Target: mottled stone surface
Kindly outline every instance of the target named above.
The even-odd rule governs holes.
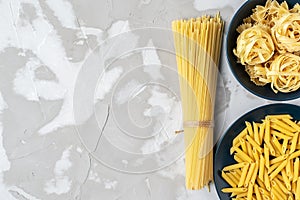
[[[170,31],[171,21],[180,18],[195,17],[205,13],[214,15],[218,10],[226,22],[225,37],[231,16],[245,0],[212,0],[208,1],[196,0],[14,0],[0,0],[0,200],[112,200],[158,199],[173,200],[190,200],[195,199],[218,200],[214,187],[210,193],[205,189],[198,191],[185,191],[185,183],[184,148],[182,135],[174,135],[174,131],[181,128],[181,111],[178,81],[172,36]],[[270,103],[249,93],[239,85],[230,72],[223,48],[216,111],[218,136],[220,136],[232,122],[244,113],[258,106]],[[291,103],[300,104],[296,99]]]

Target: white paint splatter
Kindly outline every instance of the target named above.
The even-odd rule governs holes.
[[[54,172],[55,178],[52,179],[46,182],[45,185],[44,191],[48,194],[58,194],[58,195],[67,193],[70,190],[72,181],[68,179],[70,178],[69,177],[65,175],[65,174],[72,165],[72,164],[69,158],[70,156],[70,152],[72,148],[72,146],[71,146],[64,150],[64,151],[62,154],[61,159],[57,161],[55,165]]]
[[[162,176],[170,179],[175,180],[178,176],[183,177],[185,176],[185,167],[184,158],[183,156],[174,163],[166,168],[163,169],[158,171],[158,174]]]
[[[226,0],[218,1],[216,4],[216,1],[205,1],[205,3],[203,3],[203,0],[194,0],[194,8],[199,11],[204,11],[210,9],[218,9],[225,8],[223,7],[230,5],[228,6],[233,6],[234,8],[238,8],[242,3],[242,2],[246,0],[236,0],[234,1],[230,0]]]
[[[125,85],[117,91],[116,92],[114,99],[115,97],[115,102],[120,105],[126,103],[134,92],[135,92],[141,88],[142,84],[136,80],[135,81],[134,79],[130,81]]]
[[[111,37],[112,37],[122,33],[130,31],[129,23],[128,21],[124,21],[120,20],[115,22],[111,25],[111,26],[107,31],[107,32],[110,38]]]
[[[123,163],[125,168],[127,167],[129,163],[128,160],[122,160],[121,162]]]
[[[3,130],[2,124],[0,121],[0,159],[0,173],[5,172],[3,171],[8,171],[10,168],[10,163],[6,154],[6,152],[3,145],[3,138],[2,134]],[[7,104],[4,100],[1,93],[0,94],[0,114],[6,109],[8,108]]]
[[[28,200],[39,200],[39,199],[29,194],[22,189],[16,186],[11,186],[10,188],[9,186],[9,191],[15,192],[19,194],[21,196]]]
[[[176,200],[198,200],[200,196],[201,197],[205,197],[205,200],[214,200],[219,199],[217,195],[217,193],[214,186],[213,185],[209,188],[211,188],[211,191],[206,190],[208,189],[196,190],[186,190],[186,188],[184,187],[180,187],[175,191],[176,195]]]
[[[0,5],[0,27],[2,31],[0,35],[0,51],[9,46],[23,49],[24,51],[29,50],[36,55],[32,56],[35,57],[39,60],[55,74],[58,81],[58,85],[67,93],[64,96],[64,101],[60,111],[56,117],[51,121],[39,130],[39,134],[47,134],[61,127],[74,124],[73,117],[73,93],[77,75],[80,69],[81,63],[71,63],[67,58],[65,50],[60,37],[57,33],[52,24],[48,22],[46,16],[45,16],[38,0],[22,0],[18,1],[2,2]],[[24,2],[30,4],[35,8],[36,18],[29,22],[20,17],[19,12],[22,8]],[[7,23],[7,19],[11,19],[11,23]],[[37,97],[31,96],[33,99]]]
[[[116,187],[118,183],[116,180],[104,179],[102,179],[105,189],[111,189],[115,190]]]
[[[99,178],[98,173],[93,171],[94,170],[90,170],[90,171],[89,175],[88,180],[91,180],[97,183],[101,183],[101,179]]]
[[[0,37],[0,52],[1,52],[7,47],[12,46],[16,46],[20,47],[21,46],[19,38],[13,23],[15,20],[16,16],[13,16],[12,13],[14,13],[18,12],[18,10],[12,9],[10,9],[10,5],[9,2],[6,1],[6,2],[1,1],[0,8],[0,14],[1,12],[0,21],[0,28],[1,32]],[[11,21],[11,23],[7,23],[9,18]]]
[[[151,0],[140,0],[140,4],[142,4],[147,5],[151,3]]]
[[[106,60],[113,58],[124,58],[131,54],[124,54],[136,48],[138,40],[139,37],[132,32],[129,26],[129,22],[120,20],[119,21],[115,21],[107,31],[108,37],[109,38],[107,44],[103,43],[101,47],[102,51],[103,59]]]
[[[80,26],[81,32],[79,32],[77,33],[77,37],[85,39],[88,39],[88,35],[91,35],[96,36],[98,44],[100,44],[103,40],[103,32],[102,30],[98,28],[90,27]]]
[[[1,92],[0,93],[0,115],[3,111],[4,110],[8,108],[8,106],[6,102],[5,102]]]
[[[79,147],[77,147],[76,150],[78,153],[82,153],[84,151]]]
[[[39,68],[42,64],[36,58],[32,58],[26,63],[25,67],[24,67],[20,69],[16,72],[16,76],[14,80],[14,91],[18,94],[24,96],[27,100],[32,101],[39,101],[39,97],[43,98],[47,100],[56,100],[63,99],[64,95],[66,92],[59,84],[53,81],[44,80],[40,80],[36,79],[35,74],[35,70]]]
[[[170,97],[165,93],[161,92],[154,88],[151,93],[152,93],[151,97],[148,100],[148,104],[151,106],[144,111],[144,115],[149,117],[153,117],[157,118],[160,123],[156,124],[154,132],[161,129],[160,133],[155,135],[152,139],[147,140],[141,148],[142,154],[148,154],[160,151],[160,150],[168,145],[173,142],[173,141],[176,136],[175,131],[181,129],[182,120],[181,103],[177,101],[174,97]]]
[[[63,99],[67,91],[62,88],[59,84],[53,81],[40,80],[36,80],[35,83],[36,90],[38,94],[38,96],[45,99],[46,100],[58,100]]]
[[[76,19],[72,5],[69,1],[65,0],[46,0],[46,2],[49,7],[54,13],[54,14],[58,19],[63,27],[70,28],[74,29],[77,28]]]
[[[161,62],[157,53],[157,51],[154,47],[154,45],[152,39],[150,39],[147,45],[149,48],[142,51],[142,55],[144,68],[144,72],[149,74],[153,80],[157,80],[160,79],[164,80],[164,78],[160,71],[161,67]]]
[[[8,188],[7,187],[4,183],[3,178],[3,173],[9,170],[10,168],[10,163],[7,156],[6,151],[3,145],[3,137],[2,132],[3,134],[3,128],[1,120],[0,123],[0,199],[15,200],[15,198],[8,192]],[[3,113],[4,110],[8,108],[8,107],[2,96],[1,91],[0,93],[0,114]]]
[[[61,127],[74,124],[73,115],[73,96],[75,84],[77,75],[80,69],[82,63],[72,64],[65,59],[66,55],[65,51],[63,48],[62,43],[57,36],[58,35],[53,35],[53,37],[48,36],[38,55],[43,62],[55,73],[58,79],[60,84],[64,86],[67,91],[65,95],[64,102],[61,109],[59,114],[54,119],[39,130],[39,133],[43,135],[53,131]],[[129,28],[128,21],[117,21],[108,31],[110,35],[117,32],[121,32],[125,30],[130,30]],[[122,51],[122,49],[115,49],[113,48],[114,44],[120,44],[115,40],[106,53],[106,59],[114,57],[121,54],[117,50]],[[130,38],[126,42],[122,41],[123,46],[127,48],[131,48],[135,46],[137,42],[138,37],[133,34],[130,34]],[[55,48],[55,52],[51,52],[54,50],[48,48]],[[113,49],[113,52],[109,51]],[[64,66],[63,68],[60,66]]]
[[[98,86],[96,90],[96,96],[95,94],[96,100],[103,100],[106,94],[109,93],[112,88],[117,81],[118,79],[121,75],[123,71],[123,68],[121,67],[114,67],[114,68],[108,71],[105,71],[102,76],[99,82],[98,81]]]
[[[16,76],[14,80],[14,91],[18,94],[24,96],[27,100],[32,101],[37,101],[39,100],[38,97],[33,80],[34,78],[34,70],[37,69],[40,64],[37,60],[29,60],[24,68],[19,69],[16,73]]]
[[[97,183],[101,183],[103,184],[105,189],[110,189],[115,190],[116,187],[118,183],[116,180],[112,180],[107,178],[100,178],[97,172],[96,172],[92,170],[91,169],[89,175],[88,180],[89,180],[93,181]]]
[[[151,107],[145,110],[144,112],[144,116],[152,117],[156,117],[161,115],[170,113],[174,103],[176,102],[174,97],[171,98],[167,93],[161,92],[155,89],[154,89],[150,92],[152,93],[150,98],[147,101],[148,103]]]
[[[0,151],[0,173],[7,171],[10,169],[10,163],[7,156],[6,152],[3,145],[3,135],[2,137],[3,130],[2,123],[0,123]]]

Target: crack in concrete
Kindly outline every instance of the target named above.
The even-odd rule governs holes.
[[[104,131],[108,121],[110,114],[110,105],[108,105],[107,110],[107,115],[104,123],[102,128],[98,139],[95,147],[92,152],[88,152],[89,161],[89,165],[85,178],[81,184],[79,189],[79,193],[76,198],[76,199],[81,200],[82,196],[82,189],[83,187],[86,183],[90,174],[90,173],[92,166],[92,155],[97,149],[99,145],[101,137],[102,137]]]
[[[107,115],[102,128],[98,139],[96,145],[94,149],[91,153],[91,154],[95,152],[97,149],[99,145],[100,141],[101,138],[106,127],[110,114],[110,105],[107,105]]]

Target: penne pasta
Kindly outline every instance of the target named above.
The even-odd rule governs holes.
[[[237,162],[223,168],[224,180],[234,189],[230,190],[224,190],[228,192],[234,190],[236,191],[231,193],[231,197],[238,199],[254,199],[263,200],[267,199],[274,200],[293,199],[299,195],[300,186],[300,155],[299,134],[300,130],[297,129],[300,125],[295,123],[289,115],[270,115],[265,118],[261,124],[254,122],[245,122],[246,126],[241,133],[237,134],[239,147],[233,145],[230,150]],[[293,130],[293,137],[285,133]],[[240,190],[236,190],[235,188],[244,188]],[[269,134],[269,139],[265,137]],[[263,136],[261,142],[260,141],[261,136]],[[279,117],[283,116],[284,120]],[[272,128],[275,126],[276,130]],[[243,192],[242,190],[247,190]]]
[[[247,188],[224,188],[223,187],[222,192],[227,193],[240,193],[247,192]]]
[[[293,178],[293,182],[296,182],[299,176],[299,158],[298,156],[295,160],[294,165],[294,171]]]
[[[299,200],[300,200],[300,177],[298,177],[297,182],[296,192],[295,196],[296,198],[294,199]]]
[[[260,123],[259,133],[260,141],[260,146],[262,143],[264,138],[265,128],[265,123],[264,121],[261,125]]]
[[[229,176],[231,175],[224,173],[226,172],[222,171],[222,178],[225,179],[228,184],[232,187],[236,187],[237,186],[235,182],[232,178],[232,177]]]
[[[236,169],[239,169],[244,167],[248,164],[246,162],[242,162],[242,163],[233,164],[225,167],[224,166],[223,171],[228,171]]]

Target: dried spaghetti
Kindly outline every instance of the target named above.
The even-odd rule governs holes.
[[[224,24],[219,14],[213,18],[206,16],[194,19],[172,21],[172,28],[174,35],[174,41],[175,45],[178,70],[180,77],[181,96],[183,112],[184,128],[184,135],[186,147],[185,161],[186,167],[186,185],[187,189],[200,189],[209,184],[213,179],[213,154],[212,150],[213,144],[213,117],[217,78],[223,28]]]

